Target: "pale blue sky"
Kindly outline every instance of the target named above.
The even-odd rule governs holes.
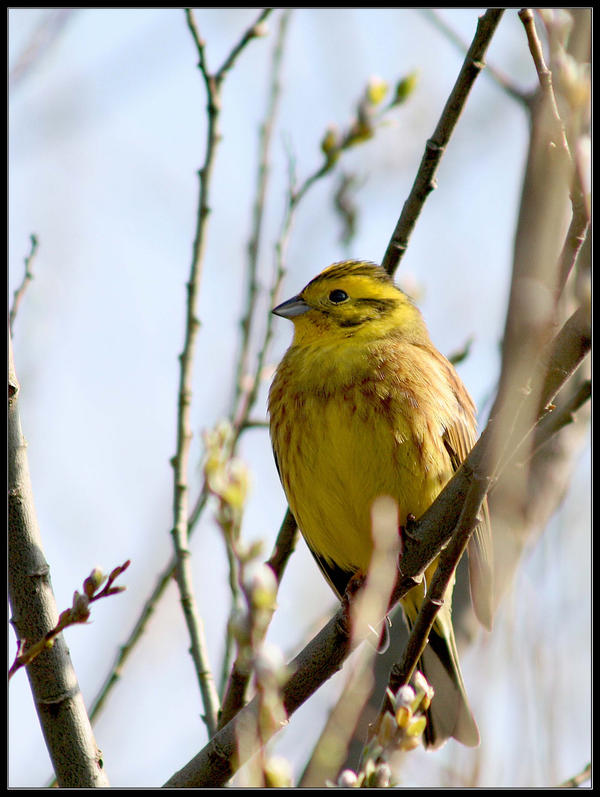
[[[21,409],[39,521],[59,608],[64,608],[94,564],[107,570],[131,557],[126,593],[95,606],[91,626],[68,630],[67,639],[86,702],[90,703],[171,550],[171,490],[179,352],[183,341],[183,314],[197,202],[197,171],[204,157],[205,95],[194,46],[181,9],[83,9],[73,11],[57,41],[11,91],[9,100],[9,292],[20,281],[31,232],[40,238],[34,278],[19,312],[14,339],[16,366],[22,386]],[[407,9],[299,9],[293,13],[284,65],[282,105],[272,151],[272,178],[261,259],[261,285],[269,284],[286,186],[286,146],[294,153],[299,180],[320,165],[319,143],[328,124],[346,125],[370,75],[392,82],[418,68],[418,90],[371,142],[348,153],[340,165],[361,177],[359,227],[350,255],[380,260],[463,57],[418,11]],[[438,174],[439,189],[430,196],[397,278],[420,289],[419,301],[435,344],[448,355],[474,335],[473,351],[459,372],[479,406],[493,390],[510,276],[512,241],[527,141],[525,112],[485,75],[477,83]],[[573,715],[583,724],[541,746],[530,768],[519,770],[518,755],[535,734],[536,708],[526,708],[528,731],[518,745],[510,728],[522,708],[513,680],[534,671],[538,660],[525,656],[517,671],[498,668],[492,693],[480,676],[507,654],[506,639],[536,637],[542,659],[564,663],[561,684],[589,684],[589,573],[578,564],[589,559],[589,453],[584,454],[564,509],[517,579],[520,594],[527,595],[527,615],[509,598],[493,633],[463,655],[463,669],[476,716],[488,733],[480,752],[491,785],[545,785],[550,765],[557,782],[578,770],[589,759],[589,716]],[[252,42],[224,83],[222,131],[212,189],[212,214],[201,288],[193,413],[196,435],[192,462],[198,463],[200,430],[213,426],[229,409],[256,167],[257,131],[263,112],[276,16],[270,18],[270,36]],[[159,786],[204,745],[205,735],[184,625],[172,585],[95,728],[112,786]],[[347,257],[332,208],[333,180],[320,183],[299,210],[289,247],[284,297],[293,294],[328,263]],[[302,545],[286,575],[269,638],[291,654],[333,607],[332,597]],[[228,604],[225,557],[218,532],[208,511],[193,540],[193,570],[214,668],[218,665]],[[10,786],[40,786],[51,772],[24,672],[10,682]],[[253,488],[243,529],[248,538],[263,538],[269,552],[285,506],[264,430],[248,432],[240,449],[252,472]],[[275,746],[299,771],[341,682],[338,676],[298,712]],[[200,9],[195,14],[214,70],[258,13],[256,9]],[[488,56],[522,88],[532,88],[535,77],[516,12],[506,12]],[[52,10],[14,9],[9,12],[9,65],[13,67],[36,26]],[[441,11],[466,41],[475,33],[476,9]],[[438,760],[469,770],[476,755],[451,742]],[[289,344],[291,328],[278,318],[271,365]],[[572,558],[573,592],[559,573],[555,549]],[[407,782],[423,783],[418,752],[407,766]],[[255,413],[264,419],[266,383]],[[578,650],[578,662],[564,658],[565,651]],[[560,694],[566,712],[576,699]],[[552,641],[539,629],[552,628]]]

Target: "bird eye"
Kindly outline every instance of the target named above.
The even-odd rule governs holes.
[[[337,304],[343,302],[349,298],[347,293],[340,289],[334,289],[329,295],[329,299],[332,303]]]

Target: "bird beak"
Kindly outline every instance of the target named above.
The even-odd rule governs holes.
[[[312,308],[302,299],[300,295],[297,295],[282,303],[273,309],[272,312],[277,315],[289,319],[291,319],[307,312]]]

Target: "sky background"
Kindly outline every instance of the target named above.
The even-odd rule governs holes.
[[[169,9],[9,10],[9,68],[18,70],[9,95],[9,296],[20,282],[32,232],[40,238],[33,279],[19,310],[13,339],[24,430],[38,518],[59,610],[70,605],[73,593],[96,564],[106,572],[129,558],[125,593],[94,605],[91,626],[70,629],[65,634],[86,703],[90,704],[171,552],[172,480],[179,354],[183,345],[185,294],[195,227],[199,169],[204,157],[207,100],[183,10]],[[462,54],[421,12],[409,9],[296,9],[292,15],[283,66],[281,106],[271,152],[271,178],[260,258],[261,303],[265,304],[284,207],[290,151],[300,181],[321,164],[320,141],[328,125],[347,126],[370,76],[393,82],[417,69],[417,90],[370,142],[343,155],[338,169],[357,175],[358,229],[349,249],[340,240],[340,222],[333,209],[336,176],[319,181],[299,208],[288,248],[283,298],[291,296],[326,265],[349,256],[380,261],[423,154],[462,63]],[[587,445],[579,458],[571,489],[540,543],[526,556],[490,635],[483,632],[461,657],[466,686],[484,740],[476,752],[450,742],[436,755],[418,751],[405,759],[403,785],[461,784],[476,772],[479,786],[551,786],[578,772],[590,758],[590,457]],[[396,278],[417,297],[435,344],[448,355],[475,339],[459,372],[485,418],[494,389],[510,279],[513,240],[528,134],[526,114],[488,75],[479,77],[438,173],[438,188],[429,198]],[[250,43],[224,82],[220,143],[212,182],[210,223],[198,308],[201,324],[195,361],[191,501],[201,484],[201,434],[229,412],[243,303],[260,122],[264,113],[277,12],[267,23],[271,34]],[[158,607],[94,728],[112,786],[159,786],[204,746],[206,739],[184,623],[174,583]],[[332,613],[335,601],[302,543],[286,571],[268,638],[291,657]],[[213,667],[218,670],[229,603],[225,549],[209,508],[192,539],[192,568]],[[262,539],[269,554],[286,505],[264,428],[246,432],[239,451],[251,471],[252,487],[243,527],[244,539]],[[24,672],[9,684],[9,784],[34,787],[48,783],[51,769]],[[300,709],[273,745],[298,775],[345,680],[341,672]],[[195,14],[211,70],[215,71],[258,13],[257,9],[199,9]],[[535,75],[516,11],[505,12],[487,58],[524,90],[534,87]],[[441,10],[440,14],[466,42],[475,34],[477,9]],[[270,372],[291,340],[291,325],[277,318]],[[28,63],[25,53],[52,25],[61,27]],[[264,421],[269,379],[264,379],[254,416]],[[15,655],[14,633],[8,629],[10,663]]]

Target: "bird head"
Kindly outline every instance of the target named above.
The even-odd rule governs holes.
[[[351,338],[370,340],[392,334],[421,337],[426,331],[420,312],[409,297],[394,284],[390,276],[377,264],[367,261],[343,261],[329,266],[306,285],[300,293],[274,308],[273,313],[293,321],[295,329],[294,345],[313,344],[320,340],[329,342]]]

